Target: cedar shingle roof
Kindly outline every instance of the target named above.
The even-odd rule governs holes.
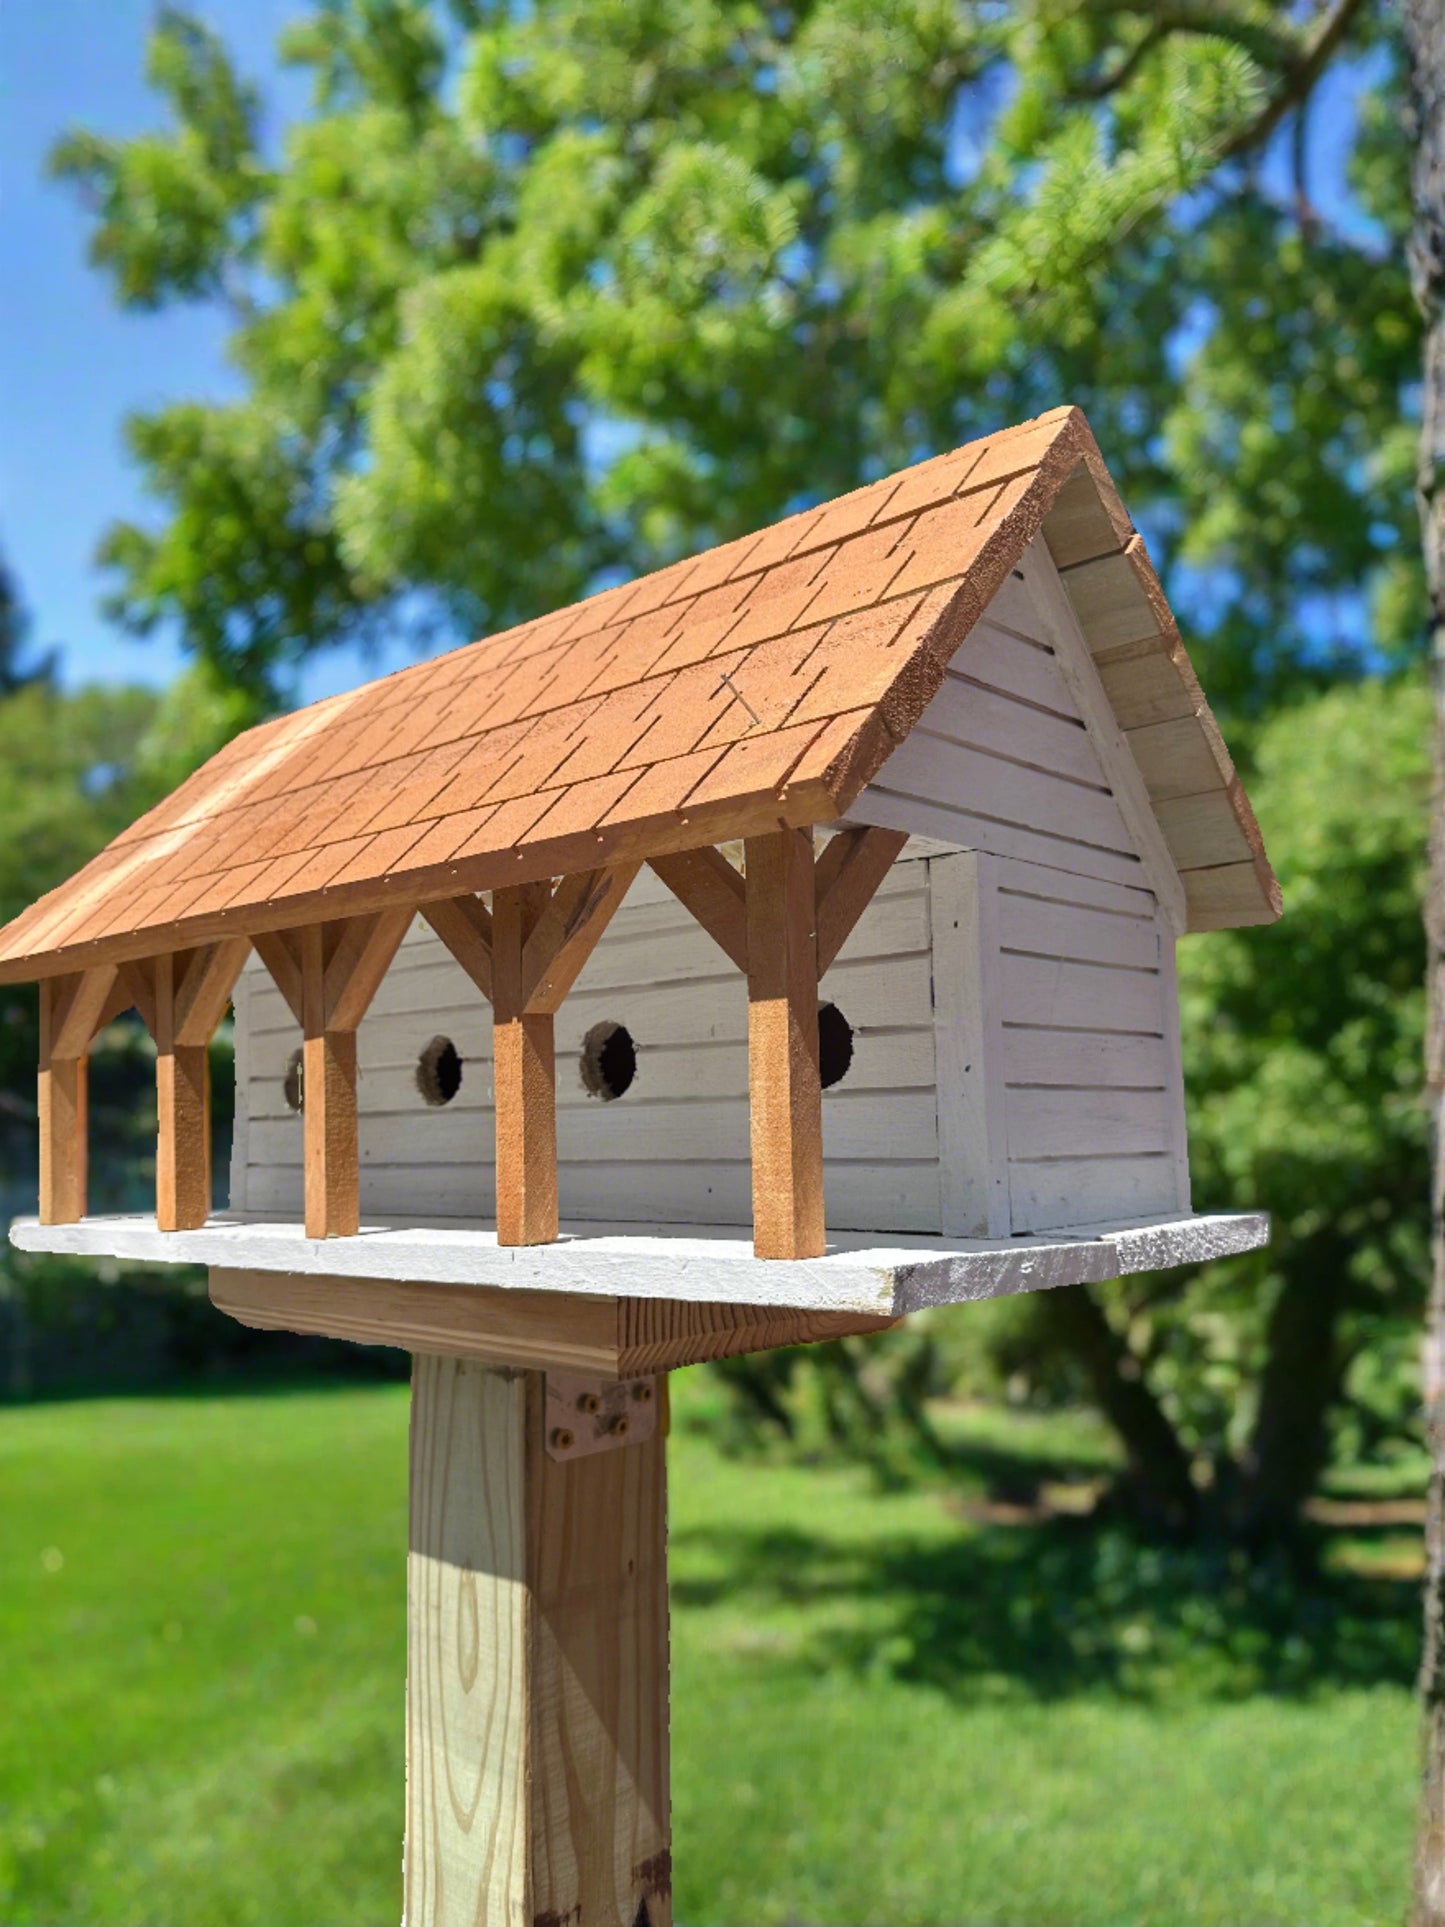
[[[1280,906],[1255,825],[1153,574],[1080,411],[1065,408],[945,454],[746,537],[503,633],[261,725],[236,739],[74,876],[0,931],[0,982],[207,941],[557,874],[842,815],[936,693],[948,660],[1040,528],[1064,577],[1123,727],[1142,750],[1164,724],[1178,736],[1157,782],[1140,757],[1169,839],[1168,810],[1186,802],[1174,850],[1197,925],[1270,920]],[[1204,773],[1181,799],[1176,773],[1190,758]]]

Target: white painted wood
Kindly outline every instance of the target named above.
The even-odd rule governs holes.
[[[1166,934],[1161,946],[1161,995],[1164,1029],[1163,1041],[1168,1063],[1168,1087],[1173,1097],[1170,1121],[1170,1145],[1175,1174],[1174,1207],[1186,1213],[1192,1209],[1192,1193],[1188,1154],[1187,1127],[1182,1059],[1182,1049],[1177,980],[1177,961],[1175,945]]]
[[[1258,1247],[1269,1239],[1268,1219],[1261,1214],[1230,1214],[1107,1225],[1078,1236],[976,1240],[831,1236],[828,1255],[809,1260],[758,1260],[752,1254],[750,1237],[722,1227],[666,1231],[597,1225],[566,1225],[557,1245],[499,1248],[492,1228],[462,1223],[417,1227],[368,1221],[356,1237],[309,1241],[295,1218],[276,1221],[227,1213],[195,1231],[160,1233],[152,1216],[95,1217],[67,1226],[41,1226],[36,1219],[15,1220],[9,1233],[16,1248],[139,1262],[202,1264],[231,1269],[666,1298],[899,1315],[928,1306],[1112,1278],[1125,1273],[1211,1259]]]
[[[1163,1035],[1163,1014],[1158,972],[1128,971],[1071,961],[1005,952],[1000,970],[1001,1012],[1004,1023]]]
[[[1164,1091],[1142,1091],[1113,1088],[1091,1089],[1023,1087],[1009,1091],[1007,1112],[1010,1157],[1041,1159],[1158,1152],[1167,1147],[1172,1151],[1169,1094]]]
[[[1000,947],[1016,952],[1147,970],[1159,969],[1161,945],[1158,932],[1151,921],[1044,900],[1036,896],[1014,894],[1005,889],[999,893]]]
[[[1046,1085],[1055,1087],[1114,1088],[1162,1091],[1170,1086],[1171,1066],[1165,1038],[1012,1026],[1004,1030],[1005,1078],[1010,1086]]]
[[[1074,704],[1048,644],[1023,639],[997,626],[987,615],[978,622],[950,665],[949,676],[974,686],[990,688],[1067,717],[1074,718]]]
[[[911,794],[892,788],[893,762],[892,758],[849,809],[848,822],[906,831],[913,838],[925,841],[931,855],[977,849],[1076,874],[1137,886],[1144,882],[1139,858],[1032,828],[1023,828],[965,809],[946,806],[921,793]]]
[[[1175,936],[1188,927],[1184,888],[1144,780],[1105,690],[1073,603],[1061,581],[1045,541],[1041,535],[1032,541],[1019,567],[1036,608],[1040,635],[1054,647],[1056,659],[1103,764],[1112,793],[1131,833],[1133,847],[1142,859],[1147,879]]]
[[[957,677],[948,677],[916,727],[931,735],[956,744],[1007,757],[1041,771],[1101,791],[1109,788],[1102,767],[1082,722]]]
[[[1183,1140],[1183,1100],[1177,1049],[1177,1014],[1167,1002],[1172,989],[1173,938],[1150,896],[1091,881],[1084,889],[1056,872],[1006,859],[991,859],[996,883],[997,988],[989,998],[1001,1021],[1002,1114],[1006,1121],[1011,1229],[1033,1232],[1178,1209],[1178,1160]]]
[[[1170,1211],[1177,1187],[1173,1156],[1165,1150],[1151,1155],[1108,1157],[1069,1157],[1039,1161],[1011,1160],[1009,1189],[1015,1231],[1045,1231],[1061,1225],[1083,1225],[1162,1215]]]
[[[916,728],[889,758],[876,784],[888,793],[911,797],[951,810],[966,812],[1018,830],[1041,832],[1071,844],[1124,858],[1135,858],[1132,840],[1115,799],[1106,791],[1059,779],[1040,769],[1009,761],[1003,755],[959,745],[930,731],[931,705]]]
[[[1009,1231],[1008,1183],[1004,1136],[1003,1045],[997,999],[991,982],[998,961],[993,912],[996,883],[992,857],[971,852],[938,859],[932,865],[934,993],[938,1071],[937,1103],[943,1231],[957,1235],[999,1237]]]

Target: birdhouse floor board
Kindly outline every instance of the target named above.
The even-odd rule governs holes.
[[[627,1298],[668,1299],[896,1316],[932,1305],[1001,1296],[1223,1257],[1264,1245],[1270,1232],[1265,1214],[1151,1214],[1036,1236],[978,1239],[831,1235],[825,1256],[807,1259],[756,1259],[750,1237],[736,1227],[661,1229],[563,1222],[560,1241],[544,1247],[499,1247],[493,1228],[463,1221],[417,1228],[401,1222],[367,1222],[356,1237],[308,1240],[300,1222],[229,1213],[215,1216],[202,1229],[163,1234],[151,1215],[98,1216],[61,1226],[21,1218],[10,1225],[11,1240],[19,1249],[147,1262],[197,1264],[240,1270],[511,1288]],[[1027,1167],[1037,1178],[1061,1171],[1065,1161]],[[1105,1163],[1170,1165],[1165,1157]]]

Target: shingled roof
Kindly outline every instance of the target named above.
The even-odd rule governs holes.
[[[946,664],[1029,543],[1042,529],[1141,769],[1186,888],[1192,928],[1271,920],[1280,904],[1256,826],[1152,570],[1080,410],[1064,408],[918,465],[761,531],[502,633],[261,725],[236,739],[80,871],[0,931],[0,981],[13,981],[410,901],[419,902],[843,816],[939,688]]]

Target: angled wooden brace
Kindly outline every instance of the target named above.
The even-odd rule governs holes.
[[[479,898],[472,894],[421,905],[421,915],[488,1001],[492,1000],[493,963],[493,925],[491,915]]]
[[[716,848],[705,846],[683,853],[650,859],[650,867],[741,971],[748,970],[746,891],[743,876]]]
[[[630,862],[562,878],[554,892],[546,881],[497,889],[493,895],[491,945],[496,1136],[497,1237],[501,1245],[548,1243],[558,1236],[554,1018],[556,1012],[625,895],[640,865]]]
[[[39,1216],[43,1224],[77,1223],[85,1215],[87,1186],[88,1048],[107,1018],[117,1013],[113,1007],[118,971],[114,964],[45,979],[40,984],[40,1050],[38,1086],[40,1191]]]
[[[154,1037],[157,1051],[157,1110],[156,1211],[158,1228],[164,1232],[198,1228],[206,1223],[211,1203],[211,1120],[209,1043],[226,1010],[251,945],[247,938],[236,938],[155,959],[148,969],[139,965],[132,973],[149,998],[135,1000]]]
[[[820,980],[829,969],[907,841],[907,833],[870,826],[846,828],[831,839],[817,859],[814,876],[816,919],[817,969]]]
[[[299,965],[301,1019],[303,1035],[304,1196],[306,1236],[313,1238],[355,1235],[360,1228],[356,1031],[412,921],[414,911],[409,907],[305,927],[295,941],[294,955]]]

